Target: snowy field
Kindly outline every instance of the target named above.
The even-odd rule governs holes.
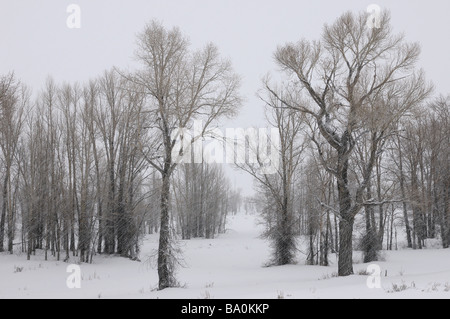
[[[69,275],[66,271],[67,263],[52,261],[43,262],[43,255],[33,256],[31,261],[26,261],[26,255],[0,255],[0,298],[184,298],[194,299],[209,298],[231,299],[254,298],[272,299],[284,298],[450,298],[450,250],[431,249],[420,251],[405,250],[382,253],[385,261],[376,263],[382,268],[381,289],[371,289],[367,288],[367,275],[356,275],[346,278],[334,278],[337,268],[335,256],[330,257],[333,265],[329,267],[304,266],[303,256],[299,256],[299,265],[265,268],[264,264],[269,258],[268,243],[257,237],[262,230],[256,225],[254,216],[238,215],[230,218],[227,233],[214,240],[199,239],[181,242],[181,247],[184,252],[184,267],[179,267],[178,276],[182,288],[157,291],[157,275],[154,264],[146,261],[157,246],[157,236],[148,236],[145,240],[141,255],[142,262],[134,262],[123,258],[96,256],[92,265],[82,264],[82,281],[80,289],[67,289],[66,280]],[[366,270],[368,265],[359,263],[354,266],[356,274]],[[356,253],[355,260],[360,259],[360,254]]]

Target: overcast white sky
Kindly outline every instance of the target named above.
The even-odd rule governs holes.
[[[391,10],[395,32],[404,32],[409,41],[419,41],[422,45],[422,58],[420,64],[425,70],[428,78],[436,85],[436,93],[450,94],[450,16],[450,0],[420,0],[373,1],[350,0],[340,1],[322,0],[310,1],[288,0],[127,0],[0,0],[0,75],[14,70],[18,78],[38,91],[49,74],[58,82],[67,81],[83,81],[97,76],[113,66],[128,67],[132,66],[136,33],[141,31],[146,23],[153,19],[161,20],[167,27],[178,26],[188,35],[194,48],[202,46],[210,40],[218,45],[223,55],[231,59],[236,71],[243,76],[242,93],[247,100],[238,118],[225,125],[235,127],[263,126],[263,105],[254,95],[260,87],[260,78],[274,68],[272,55],[277,45],[302,38],[313,39],[319,38],[324,23],[331,23],[346,10],[359,11],[364,10],[372,3]],[[66,7],[73,3],[81,7],[81,29],[68,29]],[[244,189],[246,194],[251,193],[251,179],[245,175],[232,174],[232,181]]]

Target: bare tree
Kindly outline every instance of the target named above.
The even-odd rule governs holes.
[[[319,155],[323,154],[323,140],[334,149],[333,159],[321,157],[324,167],[337,178],[340,218],[339,276],[347,276],[353,274],[352,258],[353,244],[353,228],[355,217],[364,205],[364,194],[379,153],[380,146],[394,123],[411,108],[422,102],[431,91],[422,74],[413,71],[420,52],[419,45],[405,43],[403,36],[392,35],[389,12],[382,13],[379,28],[370,29],[366,26],[367,14],[353,14],[349,12],[341,16],[334,24],[325,26],[321,41],[310,42],[303,40],[295,44],[288,44],[277,49],[275,56],[276,62],[285,73],[293,76],[282,95],[276,95],[284,106],[309,115],[315,120],[320,137],[313,138]],[[361,163],[364,172],[361,176],[351,175],[352,155],[362,138],[369,138],[369,155],[365,163]],[[356,181],[358,186],[352,189],[352,181]],[[276,94],[268,83],[267,88]]]
[[[160,24],[156,22],[151,22],[138,37],[138,48],[136,55],[143,67],[142,71],[136,73],[128,78],[140,86],[147,96],[148,112],[150,119],[148,126],[149,132],[155,143],[151,143],[151,147],[143,147],[143,151],[147,160],[161,175],[162,182],[161,197],[161,221],[158,260],[159,290],[175,286],[176,282],[174,274],[175,262],[171,239],[169,203],[170,191],[170,179],[178,161],[172,154],[182,154],[188,150],[174,150],[177,138],[176,131],[180,128],[189,128],[195,118],[203,120],[202,135],[221,117],[233,115],[241,101],[237,93],[239,85],[239,79],[233,72],[229,61],[221,59],[217,48],[211,44],[206,45],[202,50],[195,52],[189,51],[189,45],[188,41],[177,28],[168,31]]]
[[[279,265],[291,264],[295,262],[296,248],[296,222],[293,205],[294,189],[297,170],[302,159],[302,153],[306,145],[300,134],[304,124],[303,116],[294,110],[283,108],[275,93],[271,91],[266,91],[268,97],[262,97],[266,104],[267,110],[266,117],[270,125],[278,130],[280,141],[270,141],[271,152],[280,158],[279,166],[275,167],[274,174],[268,174],[259,169],[265,165],[261,156],[267,152],[264,145],[257,145],[255,149],[250,148],[253,142],[249,140],[250,151],[256,154],[258,160],[256,164],[249,163],[237,166],[249,173],[256,179],[262,192],[267,194],[265,199],[266,205],[263,213],[267,226],[264,236],[272,240],[273,252],[273,259],[270,264]]]

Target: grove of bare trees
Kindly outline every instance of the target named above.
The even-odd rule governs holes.
[[[277,47],[274,57],[284,81],[278,84],[267,77],[263,82],[263,89],[271,97],[264,103],[276,113],[285,112],[294,113],[296,124],[281,130],[280,170],[294,169],[272,187],[262,187],[266,198],[272,193],[286,199],[293,212],[289,224],[296,225],[296,234],[308,237],[307,264],[328,265],[328,253],[338,253],[338,270],[340,277],[353,274],[353,260],[354,242],[364,253],[364,263],[379,259],[378,253],[382,248],[393,249],[398,233],[406,234],[408,247],[423,249],[427,239],[440,237],[444,247],[448,247],[448,137],[448,97],[430,101],[433,86],[425,80],[424,72],[415,67],[421,50],[418,44],[406,42],[404,36],[393,34],[389,14],[386,10],[381,16],[379,29],[367,26],[367,13],[345,13],[331,25],[325,25],[321,39],[317,41],[302,40]],[[276,208],[277,201],[273,198],[260,208],[267,220],[269,231],[274,220],[283,219],[283,211]],[[303,150],[298,144],[303,141],[307,143],[309,151],[303,162],[293,161],[292,154]],[[286,154],[284,144],[288,136],[295,139],[293,153]],[[279,232],[281,238],[291,241],[292,235]],[[286,253],[286,246],[276,249],[276,255]],[[269,177],[263,180],[257,177],[261,186],[268,185]],[[297,133],[302,121],[307,128]],[[277,122],[275,126],[282,127],[284,123]],[[288,180],[288,188],[281,185]],[[290,199],[285,197],[289,188]],[[295,181],[288,176],[298,176]],[[355,224],[359,234],[355,234]],[[296,247],[287,250],[294,252]]]
[[[173,175],[183,151],[176,149],[177,129],[189,127],[194,119],[202,121],[202,132],[194,139],[202,139],[221,117],[234,115],[241,101],[238,94],[239,78],[233,71],[229,61],[220,57],[218,50],[212,43],[197,51],[189,51],[189,40],[177,29],[167,30],[159,23],[152,21],[138,37],[139,45],[136,54],[143,67],[141,71],[127,72],[116,69],[105,71],[103,75],[84,84],[56,84],[50,77],[33,101],[30,92],[12,73],[0,78],[0,102],[1,190],[0,251],[8,250],[12,255],[15,244],[30,257],[43,249],[46,261],[51,256],[67,261],[76,256],[80,262],[91,262],[95,254],[116,254],[134,259],[139,258],[140,240],[144,233],[158,231],[160,235],[158,262],[161,289],[176,285],[174,274],[175,257],[172,250],[171,209],[175,210],[182,238],[200,237],[213,238],[215,234],[225,231],[226,214],[233,209],[229,199],[233,192],[221,168],[202,164],[184,165]],[[171,188],[171,179],[177,180]]]
[[[66,261],[91,262],[96,254],[114,255],[139,260],[143,235],[158,233],[157,267],[160,289],[178,286],[176,274],[177,259],[176,237],[186,240],[199,237],[211,239],[226,231],[227,216],[239,212],[242,204],[247,214],[257,210],[266,229],[263,236],[271,241],[272,257],[268,264],[278,266],[296,263],[299,252],[303,252],[309,265],[330,266],[330,254],[337,254],[339,276],[353,275],[354,250],[361,250],[366,263],[378,260],[380,251],[398,249],[403,237],[407,248],[423,250],[431,239],[439,240],[444,248],[450,248],[450,96],[432,97],[433,86],[418,67],[420,46],[393,32],[388,11],[381,15],[379,27],[368,27],[366,13],[345,13],[332,24],[324,26],[321,38],[316,41],[303,40],[278,46],[273,56],[282,81],[274,81],[270,75],[264,78],[259,96],[264,107],[267,125],[276,129],[279,139],[262,146],[247,140],[244,146],[255,147],[256,162],[236,163],[237,167],[254,177],[257,196],[243,199],[239,190],[233,189],[221,164],[208,162],[197,145],[212,137],[223,119],[235,116],[243,102],[239,92],[240,78],[214,44],[209,43],[199,50],[192,49],[188,39],[178,28],[166,29],[160,22],[150,22],[138,36],[135,56],[140,65],[138,70],[111,69],[84,83],[56,83],[50,76],[39,91],[34,93],[11,72],[0,77],[0,252],[22,251],[29,260],[39,252],[46,260],[53,258]],[[259,155],[266,147],[280,162],[270,174],[261,169],[267,160]]]

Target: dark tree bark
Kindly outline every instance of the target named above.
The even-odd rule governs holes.
[[[410,223],[407,208],[407,199],[405,187],[405,178],[403,168],[403,163],[402,146],[399,135],[397,135],[398,154],[398,158],[399,162],[398,161],[399,168],[398,166],[399,172],[399,181],[402,199],[403,216],[406,230],[406,234],[407,238],[408,248],[413,248],[413,243],[412,239]]]
[[[171,244],[170,221],[169,209],[170,189],[170,177],[169,172],[171,165],[171,161],[169,158],[165,164],[165,168],[162,174],[161,204],[160,231],[158,261],[159,289],[160,290],[175,286],[176,284],[173,274],[173,270],[174,258]]]
[[[9,177],[7,175],[9,174],[6,174],[6,175],[3,182],[2,193],[3,202],[0,223],[0,252],[4,252],[4,247],[5,227],[6,220],[7,206],[7,198],[8,194],[7,190]]]
[[[354,274],[353,267],[353,262],[352,258],[353,254],[353,235],[354,217],[351,211],[351,196],[347,184],[343,184],[340,182],[338,182],[338,194],[340,206],[339,205],[340,215],[341,218],[339,224],[339,249],[338,272],[339,276],[348,276]]]

